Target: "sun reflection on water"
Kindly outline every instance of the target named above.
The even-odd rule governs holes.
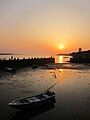
[[[63,63],[63,56],[59,56],[59,63]]]
[[[61,73],[63,73],[63,69],[59,69],[59,73],[63,74]]]

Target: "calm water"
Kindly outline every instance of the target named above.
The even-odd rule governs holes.
[[[63,65],[62,62],[61,58],[60,57],[56,57],[57,60],[60,64],[53,65],[57,67],[57,65],[59,66],[58,69],[51,69],[49,70],[42,67],[38,68],[39,69],[26,68],[19,70],[17,70],[15,74],[4,72],[0,72],[0,120],[47,120],[89,120],[90,116],[90,65],[68,64],[67,63]],[[43,91],[58,81],[60,81],[59,83],[55,85],[52,89],[56,94],[56,104],[55,102],[54,106],[49,106],[38,110],[38,109],[32,112],[32,110],[24,111],[18,111],[8,107],[8,103],[15,99],[22,98],[33,95],[39,93]],[[60,68],[60,67],[62,63],[63,67],[63,69]]]

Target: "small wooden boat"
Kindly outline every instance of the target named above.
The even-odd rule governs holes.
[[[47,91],[37,95],[29,97],[23,99],[15,100],[8,104],[10,107],[18,109],[31,108],[33,108],[45,105],[45,104],[49,104],[54,102],[55,100],[55,93],[48,90]]]

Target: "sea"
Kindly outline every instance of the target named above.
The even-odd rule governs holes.
[[[90,118],[90,64],[83,64],[69,63],[70,56],[56,56],[55,54],[55,64],[51,65],[57,69],[52,69],[53,67],[49,69],[42,67],[44,66],[33,69],[30,67],[19,69],[14,73],[4,72],[6,71],[0,71],[0,120],[89,120]],[[43,108],[39,108],[24,110],[18,110],[8,107],[8,103],[16,99],[24,98],[27,97],[41,93],[47,89],[53,85],[54,85],[51,90],[55,92],[56,97],[56,101],[53,105],[45,106],[41,107]],[[23,59],[21,58],[41,57],[49,57],[51,56],[33,55],[26,55],[22,54],[24,55],[15,55],[12,57]],[[12,56],[8,55],[2,55],[1,54],[0,59],[8,59]]]

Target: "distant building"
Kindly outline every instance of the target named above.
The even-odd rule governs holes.
[[[83,51],[82,50],[82,48],[79,48],[79,52]]]
[[[74,58],[70,58],[70,62],[83,63],[90,63],[90,50],[84,51],[81,50],[81,48],[79,48],[79,52],[75,52],[71,53],[71,56]]]

